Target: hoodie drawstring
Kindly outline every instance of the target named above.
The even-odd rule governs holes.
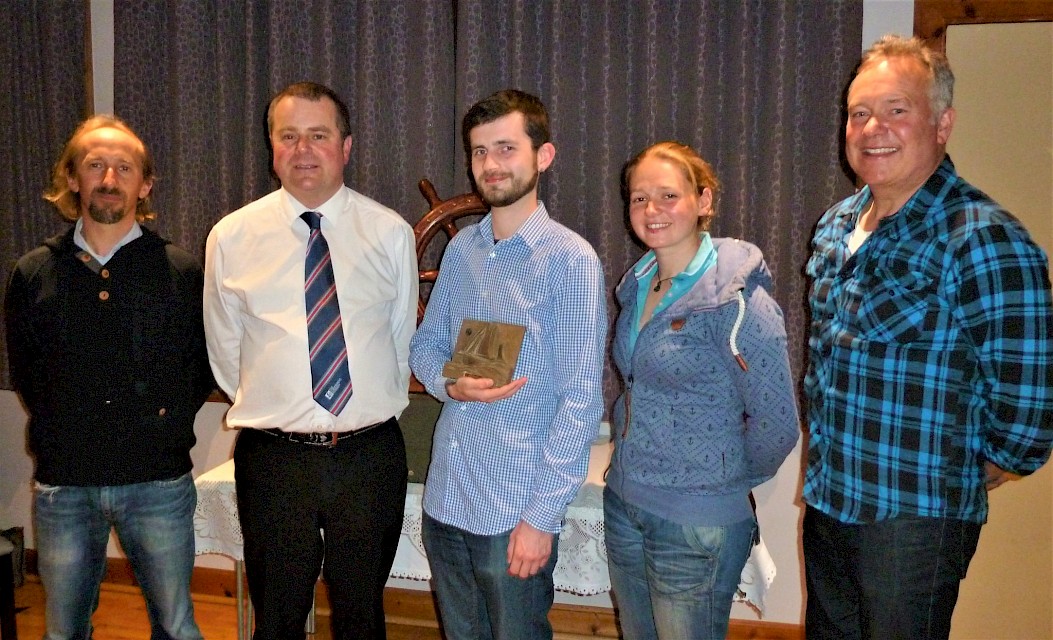
[[[741,289],[736,292],[738,301],[738,313],[730,334],[729,342],[731,351],[740,367],[744,371],[748,371],[747,363],[737,347],[737,335],[744,320],[746,305],[742,291]]]

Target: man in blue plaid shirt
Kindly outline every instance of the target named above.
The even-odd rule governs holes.
[[[807,590],[806,630],[808,638],[837,639],[947,638],[958,591],[987,516],[987,492],[1012,479],[1034,472],[1049,459],[1053,432],[1053,314],[1046,256],[1014,217],[958,175],[945,149],[956,116],[951,104],[954,78],[944,56],[924,48],[919,40],[886,36],[865,53],[847,94],[846,156],[865,188],[829,209],[818,224],[806,272],[812,280],[810,363],[805,383],[809,406],[809,446],[803,497],[807,504],[803,539]]]

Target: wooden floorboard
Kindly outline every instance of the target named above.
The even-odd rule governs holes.
[[[137,587],[108,583],[103,583],[99,607],[93,619],[95,640],[142,640],[150,637],[150,629],[144,601]],[[237,634],[236,606],[234,598],[194,594],[195,617],[205,640],[236,640]],[[29,577],[24,585],[15,590],[17,632],[20,640],[37,640],[44,634],[44,592],[36,577]],[[442,640],[438,627],[431,628],[417,624],[388,623],[388,640]],[[315,634],[308,636],[313,640],[331,640],[327,618],[319,615]]]
[[[139,587],[105,581],[102,588],[99,607],[93,619],[95,627],[94,640],[141,640],[151,635],[144,602]],[[431,592],[400,589],[386,589],[385,594],[388,640],[442,640],[437,619]],[[589,640],[617,638],[618,634],[613,612],[608,609],[557,604],[550,615],[557,640]],[[236,602],[233,597],[218,594],[229,593],[224,585],[223,590],[204,594],[194,590],[195,618],[206,640],[236,640],[237,632]],[[25,585],[15,590],[17,630],[20,640],[36,640],[44,635],[44,592],[37,576],[28,574]],[[727,640],[803,640],[803,629],[798,625],[732,620]],[[307,636],[311,640],[331,640],[326,595],[323,586],[316,601],[319,607],[315,634]],[[206,580],[198,586],[210,586]]]

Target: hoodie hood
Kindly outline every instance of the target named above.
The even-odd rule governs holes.
[[[770,291],[772,283],[771,274],[758,247],[748,242],[731,238],[711,238],[717,257],[716,263],[702,275],[698,282],[667,308],[659,312],[659,316],[683,316],[695,311],[716,309],[728,304],[734,304],[738,307],[735,319],[727,337],[728,348],[741,369],[746,372],[749,366],[740,352],[737,341],[739,330],[744,322],[747,307],[746,300],[759,287]],[[639,284],[634,269],[630,269],[623,278],[617,289],[616,296],[623,310],[631,308],[635,302]],[[650,264],[644,264],[644,270],[650,269]],[[652,254],[650,261],[656,260]]]
[[[751,243],[733,238],[712,238],[717,257],[717,263],[705,273],[694,287],[662,313],[683,313],[686,308],[704,309],[713,308],[736,301],[740,291],[747,297],[758,287],[770,290],[772,285],[772,277],[759,248]],[[632,307],[639,285],[631,268],[623,277],[616,290],[617,300],[623,309]]]

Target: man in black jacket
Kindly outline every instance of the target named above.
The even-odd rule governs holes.
[[[154,181],[154,164],[144,144],[126,124],[112,117],[96,116],[79,125],[53,169],[52,184],[45,195],[74,226],[23,256],[15,266],[4,301],[12,380],[29,413],[29,448],[35,459],[35,524],[39,572],[46,591],[47,639],[91,637],[91,620],[106,567],[106,548],[111,529],[115,529],[144,595],[152,627],[151,638],[200,639],[189,590],[194,554],[193,515],[197,496],[190,472],[194,417],[213,386],[206,353],[201,315],[203,274],[196,259],[139,224],[153,218],[148,197]]]

